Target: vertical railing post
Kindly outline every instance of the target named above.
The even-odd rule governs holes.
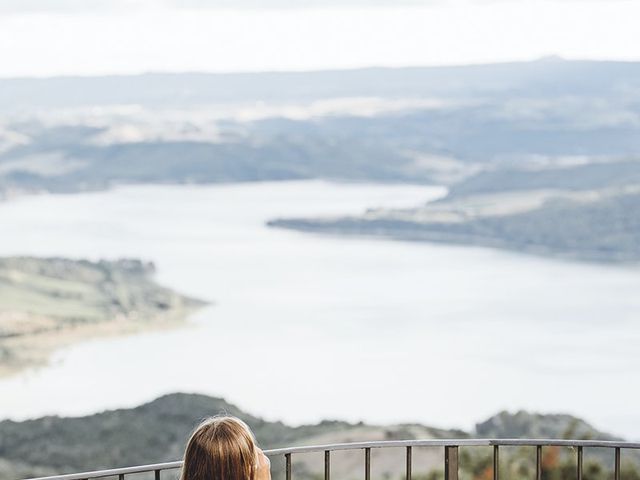
[[[330,451],[326,449],[325,453],[324,464],[324,480],[330,480]]]
[[[445,474],[444,476],[445,480],[458,480],[458,446],[445,446]]]
[[[542,480],[542,446],[537,444],[536,449],[536,480]]]
[[[621,451],[619,447],[615,448],[615,459],[614,476],[614,480],[620,480],[620,467],[621,459],[620,454],[621,456]]]
[[[292,454],[289,453],[285,454],[285,472],[286,480],[291,480],[291,455]]]
[[[499,447],[498,445],[494,445],[493,452],[493,480],[499,480]]]
[[[413,447],[410,446],[406,447],[406,480],[411,480],[412,474],[412,448]]]
[[[371,454],[371,449],[369,448],[365,448],[365,480],[370,480],[370,468],[371,458],[370,460]]]
[[[577,450],[577,462],[576,479],[578,480],[582,480],[583,478],[583,447],[578,445]]]
[[[161,476],[161,471],[159,470],[155,470],[154,473],[154,480],[160,480]]]

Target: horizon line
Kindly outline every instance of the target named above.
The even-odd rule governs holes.
[[[266,75],[274,75],[352,72],[372,70],[396,70],[447,69],[482,67],[538,63],[598,63],[635,64],[640,63],[640,58],[631,60],[604,58],[569,58],[554,54],[528,59],[519,59],[443,64],[387,65],[379,65],[344,67],[332,67],[312,69],[299,69],[291,68],[259,70],[231,70],[227,71],[187,70],[182,71],[170,70],[156,70],[104,73],[67,73],[40,75],[12,75],[4,76],[0,74],[0,81],[37,80],[72,79],[86,79],[155,76],[164,75],[168,76],[191,75],[213,76]]]

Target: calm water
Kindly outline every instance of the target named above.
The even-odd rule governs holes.
[[[411,206],[443,195],[443,189],[433,187],[332,184],[314,181],[197,187],[154,186],[120,188],[111,192],[65,196],[39,196],[0,204],[0,254],[60,255],[89,258],[135,256],[156,261],[160,282],[216,303],[193,316],[187,328],[88,342],[56,353],[51,366],[0,381],[0,417],[23,418],[50,413],[79,415],[106,408],[135,405],[167,392],[190,391],[222,396],[253,413],[298,424],[329,417],[374,422],[417,421],[439,426],[468,427],[503,408],[579,414],[601,428],[640,439],[639,383],[640,361],[640,270],[546,260],[485,249],[312,235],[265,228],[264,220],[282,215],[356,214],[372,206]]]

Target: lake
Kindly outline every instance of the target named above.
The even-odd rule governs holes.
[[[81,415],[108,408],[133,406],[168,392],[185,391],[221,396],[254,414],[297,424],[331,418],[372,422],[414,421],[436,426],[467,428],[504,408],[576,414],[600,428],[634,439],[640,438],[639,384],[640,360],[640,269],[551,260],[488,249],[319,235],[267,228],[264,222],[274,217],[357,214],[370,207],[409,207],[441,197],[446,191],[440,187],[299,181],[211,186],[129,186],[96,193],[23,197],[0,205],[0,255],[56,255],[96,259],[132,256],[155,261],[160,283],[215,303],[195,314],[184,328],[90,341],[56,352],[49,367],[33,369],[0,381],[0,416],[20,419],[47,414]]]

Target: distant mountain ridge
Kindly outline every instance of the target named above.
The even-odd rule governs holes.
[[[203,103],[307,100],[355,96],[379,96],[390,97],[435,96],[469,94],[512,95],[524,92],[532,96],[570,94],[579,96],[597,93],[622,93],[637,86],[640,75],[640,62],[550,60],[545,58],[536,61],[452,66],[418,67],[376,67],[355,69],[300,72],[207,73],[149,73],[137,75],[127,75],[0,79],[0,111],[8,109],[34,107],[58,108],[97,104],[103,105],[138,104],[147,106],[198,105]]]
[[[43,79],[0,79],[0,112],[5,112],[0,127],[0,196],[39,192],[72,192],[101,189],[120,183],[212,183],[319,178],[332,180],[456,184],[477,173],[490,175],[461,185],[459,189],[494,188],[494,169],[518,168],[540,158],[553,160],[567,156],[613,160],[640,155],[640,62],[542,61],[450,67],[376,68],[338,71],[223,74],[155,74],[103,77],[58,77]],[[356,99],[355,105],[334,112],[317,108],[323,102],[340,102]]]

